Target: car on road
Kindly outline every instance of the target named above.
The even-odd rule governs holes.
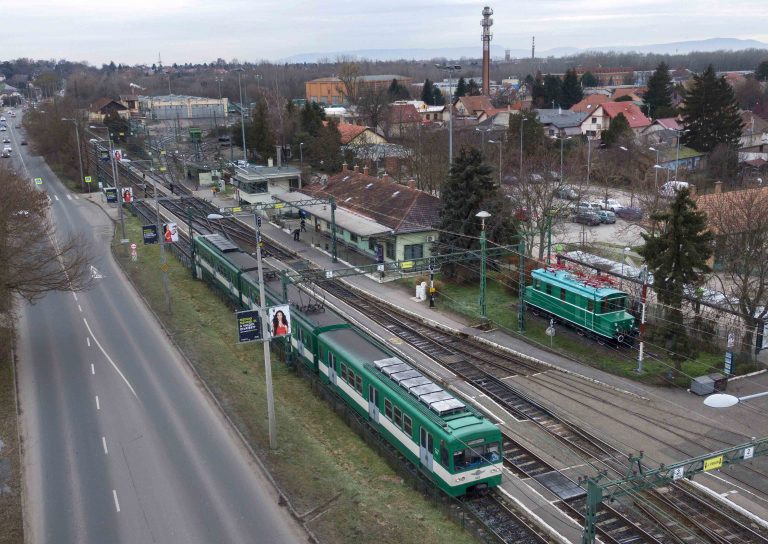
[[[600,201],[601,209],[610,211],[615,212],[624,206],[621,203],[614,199],[606,199]]]
[[[600,217],[596,213],[588,211],[581,211],[572,216],[571,221],[577,223],[590,226],[596,226],[601,224]]]
[[[23,139],[20,141],[20,145],[25,146],[27,145],[27,140]]]
[[[615,211],[615,215],[620,218],[629,221],[634,221],[642,219],[643,215],[643,211],[639,208],[635,207],[623,207]]]
[[[6,126],[0,126],[0,131],[5,132],[7,130]]]
[[[612,224],[616,223],[616,217],[615,213],[609,210],[600,210],[597,214],[600,219],[600,222],[606,224]]]
[[[3,139],[3,143],[7,144],[10,143],[10,139],[6,137]]]

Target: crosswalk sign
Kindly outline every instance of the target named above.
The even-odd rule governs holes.
[[[90,176],[85,176],[84,179],[85,183],[91,183],[92,181],[92,177]]]
[[[36,185],[41,185],[42,183],[42,178],[40,177],[35,177],[34,180]]]

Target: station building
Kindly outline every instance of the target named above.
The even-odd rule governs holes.
[[[232,177],[232,183],[237,192],[235,198],[240,202],[246,204],[267,203],[272,202],[275,195],[297,190],[301,188],[301,169],[291,166],[267,166],[249,165],[245,167],[237,166]]]
[[[226,117],[229,105],[226,97],[220,99],[214,98],[170,94],[162,96],[138,96],[138,108],[141,115],[153,120],[200,119],[218,118],[222,120]]]

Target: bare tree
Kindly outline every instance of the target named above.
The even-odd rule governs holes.
[[[360,76],[360,64],[346,60],[341,66],[337,76],[341,83],[337,90],[344,96],[345,96],[350,104],[356,105],[358,102],[360,90],[359,80]]]
[[[49,291],[81,290],[89,286],[91,280],[88,267],[90,252],[88,243],[81,235],[61,239],[56,236],[55,230],[48,216],[49,202],[46,193],[36,190],[28,181],[5,169],[0,169],[0,183],[3,188],[3,197],[0,201],[0,316],[7,319],[11,314],[14,295],[33,303]]]
[[[725,303],[740,315],[745,325],[746,333],[743,338],[743,351],[748,353],[756,329],[768,315],[768,193],[761,188],[727,192],[720,195],[708,195],[699,199],[700,208],[707,213],[708,223],[715,236],[715,256],[719,271],[714,275],[721,291],[728,296]]]

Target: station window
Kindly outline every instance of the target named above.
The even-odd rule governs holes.
[[[392,242],[387,242],[386,245],[386,257],[389,259],[394,260],[395,258],[395,250],[396,244]]]
[[[423,256],[423,244],[414,244],[410,245],[404,245],[404,259],[408,260],[422,258]]]
[[[333,353],[329,351],[328,354],[328,366],[335,369],[336,368],[335,361],[335,357]]]
[[[358,242],[358,238],[357,234],[350,232],[350,241],[353,242],[357,243]]]
[[[408,436],[412,436],[412,422],[411,418],[407,415],[403,415],[403,430]]]
[[[403,416],[402,412],[399,408],[395,406],[394,409],[394,416],[393,421],[398,427],[402,427],[403,422],[402,420],[402,416]]]
[[[393,408],[391,403],[389,400],[385,399],[384,406],[385,415],[390,421],[393,417],[393,412],[392,408]]]
[[[375,251],[376,243],[374,238],[369,238],[368,243],[368,249],[371,251]]]

